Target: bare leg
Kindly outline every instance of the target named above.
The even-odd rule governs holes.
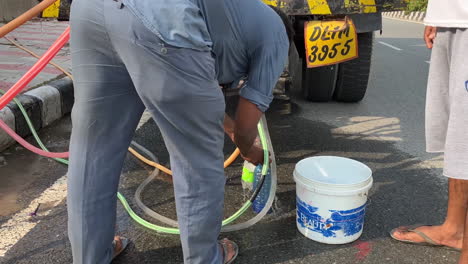
[[[465,224],[465,231],[463,237],[463,244],[462,253],[459,260],[459,264],[468,264],[468,214],[466,215]],[[467,183],[468,183],[468,181],[464,181]]]
[[[468,205],[468,181],[449,178],[449,194],[447,214],[446,218],[443,224],[438,226],[423,226],[416,229],[424,233],[436,242],[446,246],[457,248],[462,248],[463,235]],[[408,240],[416,242],[424,242],[424,238],[413,232],[407,232],[405,227],[400,227],[393,235],[398,239]],[[468,258],[468,244],[467,246],[467,260]]]

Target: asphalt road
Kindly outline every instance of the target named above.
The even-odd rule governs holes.
[[[423,45],[421,38],[423,28],[421,24],[384,19],[384,35],[376,36],[370,84],[366,98],[360,104],[310,103],[294,97],[293,103],[275,102],[268,114],[269,128],[277,157],[279,182],[277,195],[278,199],[274,213],[250,229],[224,235],[238,242],[241,250],[237,263],[448,263],[455,263],[459,253],[440,248],[431,248],[398,243],[391,240],[387,234],[392,228],[404,224],[424,223],[437,224],[443,220],[446,208],[446,180],[441,176],[442,156],[425,154],[424,147],[424,99],[430,53]],[[66,233],[66,205],[63,199],[66,192],[63,176],[67,168],[52,161],[32,155],[21,148],[14,147],[0,154],[4,159],[0,169],[0,263],[71,263],[71,253]],[[337,155],[353,158],[368,164],[373,170],[374,186],[371,190],[363,236],[352,244],[334,246],[316,243],[301,235],[295,227],[295,185],[292,175],[295,163],[301,159],[312,155]],[[132,239],[132,245],[113,263],[182,263],[181,252],[178,237],[158,234],[144,229],[133,222],[119,204],[117,232]],[[173,195],[169,178],[161,174],[157,180],[148,186],[143,195],[144,201],[152,208],[168,216],[174,217]],[[129,155],[126,162],[120,189],[133,206],[133,194],[140,183],[152,171]],[[168,163],[168,157],[155,123],[148,119],[136,133],[135,140],[156,153],[162,163]],[[243,202],[240,174],[241,160],[226,170],[227,177],[226,214],[234,212]],[[57,151],[66,148],[70,125],[69,119],[65,119],[40,133],[46,144]],[[35,218],[28,216],[40,201],[41,205]],[[234,147],[226,144],[226,156]]]

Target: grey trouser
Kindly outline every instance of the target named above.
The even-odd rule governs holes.
[[[462,28],[438,28],[437,33],[432,50],[428,82],[426,102],[426,143],[428,152],[444,152],[444,175],[448,177],[465,180],[468,180],[468,123],[467,119],[468,115],[468,29]]]
[[[225,107],[223,96],[215,78],[214,60],[210,52],[202,52],[169,46],[152,33],[125,7],[119,1],[109,0],[73,0],[71,19],[71,32],[72,66],[75,79],[75,103],[72,114],[73,126],[70,147],[70,163],[68,175],[68,213],[69,235],[75,264],[110,263],[112,255],[112,245],[116,220],[116,195],[124,159],[135,129],[145,108],[149,110],[160,129],[169,152],[173,173],[176,207],[185,263],[218,264],[222,262],[220,249],[217,242],[222,220],[225,178],[223,168],[223,118]]]

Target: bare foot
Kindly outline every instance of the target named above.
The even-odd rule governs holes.
[[[220,245],[223,258],[223,264],[232,260],[235,258],[236,254],[236,248],[232,241],[231,241],[226,238],[225,238],[219,242],[222,244]],[[224,256],[225,252],[224,247],[228,248],[227,249],[227,256]]]
[[[463,241],[463,230],[451,230],[442,225],[440,226],[422,226],[415,229],[425,234],[435,242],[442,245],[454,248],[461,249]],[[392,233],[395,238],[401,240],[406,240],[418,243],[421,242],[426,242],[423,237],[416,233],[408,231],[408,227],[403,226],[398,228]]]

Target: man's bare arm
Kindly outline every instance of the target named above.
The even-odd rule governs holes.
[[[243,158],[248,161],[256,165],[263,163],[263,150],[260,148],[254,145],[255,140],[258,134],[257,131],[257,125],[263,113],[259,110],[257,106],[244,98],[240,97],[239,103],[237,108],[235,120],[232,120],[229,116],[225,115],[224,126],[224,130],[239,149]]]

